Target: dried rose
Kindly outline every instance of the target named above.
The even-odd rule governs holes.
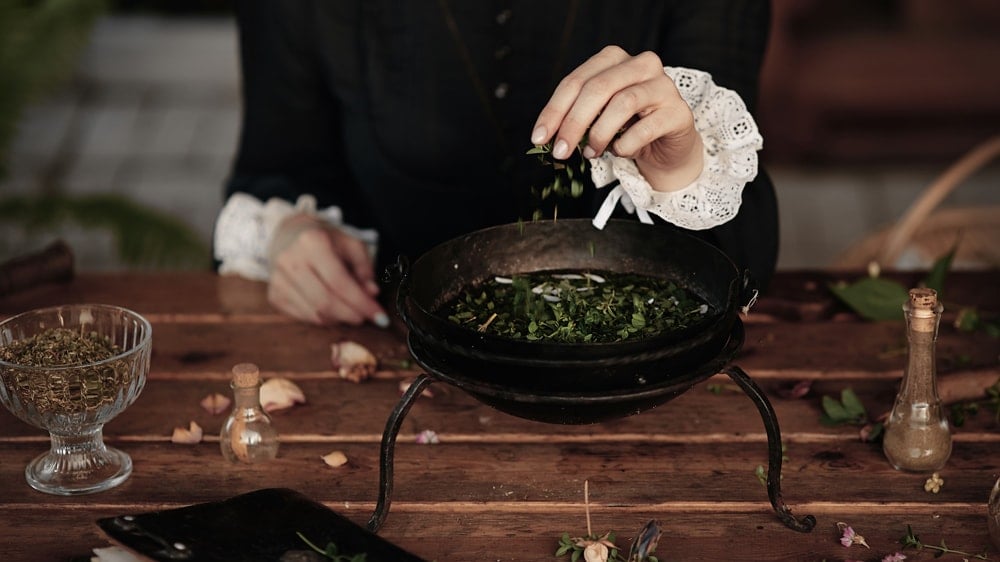
[[[203,430],[196,422],[191,421],[188,428],[175,427],[171,439],[172,443],[183,444],[196,444],[202,441],[203,434]]]
[[[216,415],[227,411],[231,401],[228,397],[219,393],[215,393],[209,395],[202,399],[200,403],[203,408],[211,414]]]
[[[278,377],[269,379],[261,385],[260,394],[261,405],[266,412],[270,412],[290,407],[297,403],[305,403],[306,399],[302,390],[293,382],[287,379]]]
[[[588,544],[583,552],[583,557],[586,562],[607,562],[609,554],[609,550],[607,546],[599,542]]]
[[[859,544],[865,546],[866,548],[870,548],[864,537],[858,534],[849,526],[845,523],[839,522],[837,524],[838,529],[842,531],[842,535],[840,539],[841,544],[845,547],[850,547],[855,544]]]
[[[345,464],[349,461],[346,456],[343,452],[339,451],[334,451],[321,457],[325,463],[329,466],[334,467],[338,467]]]
[[[349,341],[344,341],[331,344],[331,364],[341,378],[357,383],[367,379],[375,372],[378,364],[377,358],[365,347],[357,342]]]

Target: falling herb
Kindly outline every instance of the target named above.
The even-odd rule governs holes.
[[[552,142],[540,145],[535,145],[525,153],[536,156],[541,165],[551,167],[553,172],[551,183],[541,187],[532,187],[531,193],[540,206],[533,211],[532,220],[540,220],[544,213],[540,207],[541,203],[551,198],[580,197],[584,190],[584,181],[589,165],[588,160],[582,157],[582,151],[587,143],[587,136],[585,135],[570,158],[564,161],[554,160],[551,156],[553,146]],[[558,214],[558,204],[553,206],[553,218]]]
[[[455,323],[486,333],[517,339],[566,343],[598,343],[615,342],[652,336],[689,327],[704,319],[710,307],[694,295],[670,280],[623,273],[538,272],[509,278],[498,277],[465,289],[442,306],[438,313]]]

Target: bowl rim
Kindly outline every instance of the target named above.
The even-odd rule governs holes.
[[[124,306],[100,303],[72,303],[35,308],[11,316],[0,321],[0,330],[4,329],[9,323],[34,315],[49,313],[62,309],[71,309],[94,308],[124,312],[143,326],[143,337],[135,346],[118,354],[100,361],[76,365],[38,366],[25,365],[6,361],[0,358],[0,367],[27,369],[44,372],[51,371],[61,371],[67,369],[78,369],[105,365],[122,359],[144,348],[148,347],[152,337],[152,326],[148,319],[141,314]]]

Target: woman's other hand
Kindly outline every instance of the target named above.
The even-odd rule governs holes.
[[[608,46],[564,77],[537,119],[531,138],[532,144],[543,144],[554,139],[552,156],[557,159],[567,159],[585,135],[589,135],[582,154],[588,158],[596,157],[608,150],[617,156],[634,159],[639,170],[654,189],[661,191],[679,190],[697,179],[703,167],[702,139],[695,127],[692,112],[680,95],[671,78],[666,75],[660,58],[654,52],[645,52],[632,56],[618,46]]]
[[[322,325],[340,323],[359,325],[368,320],[384,328],[389,322],[388,316],[376,300],[380,288],[375,280],[373,263],[364,242],[328,225],[311,215],[297,214],[286,218],[278,227],[269,250],[271,269],[268,291],[269,302],[281,311],[299,320]]]

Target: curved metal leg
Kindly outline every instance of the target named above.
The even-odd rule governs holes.
[[[381,527],[388,514],[393,487],[393,465],[395,441],[404,418],[420,393],[434,381],[428,374],[421,374],[414,380],[388,418],[382,437],[380,453],[380,471],[379,496],[375,510],[367,524],[368,530],[375,532]]]
[[[810,514],[797,519],[785,504],[782,498],[780,487],[782,455],[780,431],[773,408],[762,391],[750,377],[739,367],[734,364],[722,369],[753,401],[757,407],[763,420],[768,439],[769,451],[769,462],[767,478],[767,488],[770,502],[779,519],[789,528],[801,532],[810,532],[816,524],[816,518]]]

